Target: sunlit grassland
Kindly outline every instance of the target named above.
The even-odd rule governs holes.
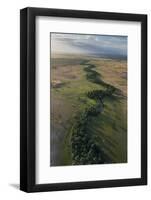
[[[126,113],[126,109],[122,108],[125,107],[126,102],[125,102],[121,100],[114,100],[106,99],[104,109],[102,113],[98,116],[97,117],[93,117],[91,122],[88,126],[88,131],[92,132],[97,141],[100,143],[101,147],[106,154],[110,157],[113,163],[122,163],[127,161],[127,149],[126,151],[127,145],[127,124]]]
[[[103,90],[105,89],[104,85],[98,84],[88,81],[86,77],[86,73],[84,70],[85,65],[80,64],[87,59],[87,62],[96,66],[95,70],[99,73],[101,78],[104,82],[109,84],[121,90],[122,95],[120,97],[116,96],[111,98],[112,97],[106,97],[104,100],[104,108],[102,112],[96,117],[92,117],[87,128],[87,129],[93,136],[110,159],[112,163],[122,163],[127,161],[127,80],[126,76],[127,70],[127,65],[126,61],[120,60],[116,60],[95,58],[75,56],[60,56],[52,59],[51,66],[51,120],[51,126],[53,126],[53,130],[50,135],[55,134],[59,137],[57,141],[50,141],[52,142],[60,144],[52,147],[57,148],[50,151],[57,151],[59,156],[55,159],[60,159],[53,165],[72,165],[71,150],[71,140],[70,127],[72,126],[74,118],[81,111],[89,105],[95,105],[95,100],[88,98],[85,94],[90,91],[95,90]]]

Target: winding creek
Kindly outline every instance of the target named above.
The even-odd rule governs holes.
[[[73,165],[94,164],[107,163],[111,161],[108,157],[103,151],[100,146],[97,142],[94,137],[91,133],[87,131],[87,127],[88,123],[90,123],[92,117],[96,117],[103,112],[104,103],[103,102],[105,97],[107,96],[111,96],[116,90],[116,88],[106,83],[101,79],[101,75],[96,71],[95,70],[96,66],[91,64],[88,64],[86,60],[80,64],[85,66],[84,71],[86,72],[86,76],[87,80],[96,84],[98,84],[104,87],[104,90],[94,90],[90,91],[86,94],[88,98],[95,100],[95,107],[94,105],[90,106],[77,115],[74,121],[74,123],[70,131],[71,137],[71,143],[72,159],[72,163]]]
[[[100,144],[95,137],[92,132],[88,130],[88,126],[90,125],[92,120],[96,118],[103,113],[105,107],[106,97],[110,98],[116,95],[117,97],[120,90],[113,86],[103,81],[101,74],[96,71],[96,67],[94,64],[90,64],[88,60],[86,60],[81,62],[80,66],[81,65],[85,74],[86,79],[90,82],[99,85],[98,89],[88,91],[84,94],[86,99],[91,99],[94,103],[82,108],[71,121],[72,121],[70,128],[68,128],[67,132],[61,132],[58,126],[57,136],[55,133],[55,138],[52,138],[51,143],[52,148],[51,153],[51,165],[55,166],[66,165],[77,165],[96,164],[111,163],[111,159],[106,154]],[[64,158],[65,156],[67,161],[64,162]],[[62,145],[63,142],[63,147]]]

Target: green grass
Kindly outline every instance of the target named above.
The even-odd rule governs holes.
[[[115,101],[108,99],[107,98],[105,102],[104,111],[97,117],[93,117],[92,121],[88,127],[88,131],[92,133],[96,138],[103,150],[111,159],[113,163],[123,163],[127,161],[127,126],[126,121],[127,121],[126,117],[126,113],[121,113],[124,112],[123,107],[124,102],[121,100],[122,101],[115,100]]]
[[[68,58],[58,58],[53,60],[53,68],[52,79],[62,80],[60,81],[64,84],[60,87],[56,88],[52,88],[51,93],[53,97],[53,103],[56,99],[60,98],[63,103],[62,111],[56,111],[59,112],[64,113],[64,116],[60,118],[60,114],[56,121],[56,127],[58,120],[62,121],[66,128],[59,132],[64,135],[64,140],[60,142],[62,142],[62,149],[60,150],[61,158],[60,165],[72,165],[71,139],[72,135],[70,129],[74,121],[74,117],[88,106],[95,105],[96,101],[87,97],[86,93],[93,90],[105,90],[107,85],[111,85],[116,88],[123,89],[124,87],[123,93],[125,96],[126,80],[119,76],[120,67],[118,67],[124,63],[112,60],[95,60],[89,61],[89,64],[95,65],[95,67],[90,67],[90,76],[87,76],[86,63],[86,59],[84,59],[82,64],[82,58],[71,58],[73,59]],[[127,161],[127,115],[126,117],[127,109],[127,103],[124,97],[106,97],[104,100],[104,108],[102,113],[95,117],[92,117],[87,127],[87,131],[91,133],[96,141],[100,146],[104,153],[110,158],[110,162],[115,163],[122,163]],[[62,70],[61,75],[55,74],[58,70]],[[71,78],[73,74],[77,78]],[[112,69],[113,73],[110,73],[110,69]],[[92,72],[93,69],[97,72]],[[73,70],[67,70],[71,68]],[[112,65],[115,66],[113,69]],[[98,81],[93,81],[96,79]],[[68,110],[68,112],[64,111]]]

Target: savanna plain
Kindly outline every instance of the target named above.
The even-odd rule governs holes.
[[[51,118],[50,157],[51,166],[79,165],[98,164],[121,163],[127,162],[127,61],[123,59],[113,58],[101,58],[93,56],[89,56],[66,54],[55,54],[51,59],[51,93],[50,91],[51,99]]]

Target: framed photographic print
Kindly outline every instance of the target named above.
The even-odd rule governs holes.
[[[147,16],[142,14],[129,14],[55,9],[39,8],[26,8],[21,10],[20,15],[20,119],[20,189],[27,192],[33,192],[78,189],[141,185],[147,185]]]

